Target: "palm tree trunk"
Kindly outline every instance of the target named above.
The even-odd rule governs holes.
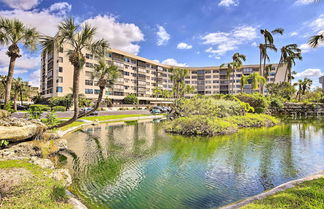
[[[89,111],[85,113],[79,115],[78,118],[81,118],[87,116],[96,111],[99,107],[103,97],[103,92],[105,88],[105,86],[101,86],[103,87],[100,87],[100,90],[97,101],[96,102],[96,103],[92,109],[92,110]]]
[[[14,95],[13,102],[14,106],[14,110],[17,111],[17,93],[15,90]]]
[[[73,96],[74,110],[74,114],[72,118],[70,119],[69,120],[57,125],[49,127],[49,129],[59,128],[67,125],[72,123],[78,119],[79,113],[79,88],[80,72],[80,68],[76,66],[74,66],[73,83]]]
[[[22,93],[22,89],[20,89],[20,100],[22,107],[23,105],[23,100]]]
[[[8,72],[7,81],[6,79],[5,96],[5,105],[7,105],[9,103],[10,99],[10,95],[12,83],[14,73],[14,69],[16,58],[16,56],[11,56],[10,59],[9,67]]]
[[[285,82],[287,77],[288,71],[288,67],[287,66],[285,73],[284,80]],[[287,81],[289,82],[288,78]]]

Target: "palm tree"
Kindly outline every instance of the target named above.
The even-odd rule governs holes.
[[[17,111],[17,98],[21,88],[23,84],[22,78],[18,77],[17,79],[13,79],[12,87],[13,95],[13,102],[14,110]]]
[[[157,98],[161,95],[162,95],[162,91],[163,91],[161,87],[155,87],[153,90],[153,97],[154,95],[156,99]]]
[[[187,69],[173,68],[172,71],[171,80],[173,84],[173,94],[175,99],[178,100],[179,98],[184,96],[186,92],[185,77],[188,76],[189,73]]]
[[[238,53],[235,53],[232,57],[233,63],[232,61],[233,65],[232,82],[232,93],[234,93],[234,82],[235,76],[234,78],[235,72],[240,69],[241,69],[242,65],[243,67],[243,62],[246,61],[246,56],[242,54]]]
[[[261,84],[262,85],[264,84],[268,81],[266,79],[257,72],[251,74],[246,78],[251,81],[253,91],[254,90],[255,90],[259,88]]]
[[[55,37],[45,36],[41,38],[41,43],[44,50],[49,52],[55,49],[61,49],[63,45],[67,45],[67,52],[70,62],[73,66],[73,94],[74,114],[72,118],[67,121],[50,128],[56,128],[64,126],[73,122],[78,119],[79,113],[79,85],[80,73],[85,63],[84,50],[88,50],[92,53],[101,57],[102,53],[102,48],[108,48],[108,44],[105,40],[94,41],[94,37],[97,29],[87,24],[81,26],[76,24],[73,18],[69,18],[60,23],[58,27],[58,32]]]
[[[317,35],[312,36],[309,41],[308,43],[311,47],[315,48],[319,46],[320,44],[324,42],[324,32],[321,33]]]
[[[243,89],[246,84],[248,84],[248,76],[242,75],[242,76],[240,80],[241,93],[243,93]]]
[[[30,28],[26,26],[20,21],[16,19],[12,19],[0,18],[0,45],[10,46],[8,48],[7,54],[10,58],[5,90],[5,105],[9,103],[10,98],[10,94],[14,73],[15,63],[17,58],[21,57],[20,51],[19,44],[23,44],[26,48],[32,51],[36,50],[36,45],[38,40],[39,34],[35,28]]]
[[[301,60],[302,60],[302,56],[301,53],[298,53],[291,55],[287,57],[284,61],[284,65],[285,63],[287,67],[286,68],[284,80],[286,80],[287,77],[288,82],[291,82],[292,78],[292,67],[295,66],[296,62],[295,61],[296,59]]]
[[[297,93],[296,98],[298,98],[299,103],[300,102],[302,94],[303,95],[305,95],[306,91],[310,90],[312,84],[312,80],[307,78],[304,78],[304,80],[298,80],[298,82],[294,84],[297,85],[298,85],[298,89]]]
[[[225,64],[220,65],[220,68],[225,68],[226,65],[226,77],[228,84],[228,88],[230,88],[229,86],[231,82],[230,81],[231,74],[233,74],[234,70],[234,63],[232,62],[230,63]],[[234,84],[232,79],[232,91],[233,89],[233,84]],[[232,78],[233,80],[233,75]]]
[[[276,71],[275,78],[273,82],[275,81],[279,68],[285,64],[290,58],[288,57],[301,57],[301,49],[297,47],[299,46],[296,44],[288,44],[290,45],[283,46],[281,49],[281,54],[279,63],[276,69]],[[287,77],[285,77],[284,82],[286,78]]]
[[[92,74],[92,79],[96,78],[100,79],[98,81],[98,85],[100,90],[99,93],[97,100],[93,108],[88,112],[79,115],[78,118],[80,118],[89,115],[97,110],[101,102],[103,97],[103,93],[106,88],[112,88],[120,74],[117,66],[113,65],[109,66],[106,61],[104,56],[103,58],[99,60],[98,65],[95,65],[94,70]]]

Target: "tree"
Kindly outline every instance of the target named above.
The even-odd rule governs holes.
[[[234,63],[232,62],[229,63],[225,64],[227,63],[225,63],[220,66],[220,68],[226,68],[226,77],[228,84],[228,88],[230,84],[230,79],[231,75],[234,71]],[[233,84],[234,84],[232,81],[232,90],[233,88]]]
[[[118,69],[117,66],[111,65],[113,66],[109,66],[106,61],[104,56],[99,60],[98,65],[95,65],[94,70],[92,74],[92,79],[99,79],[98,81],[98,85],[100,90],[95,104],[91,110],[85,113],[79,115],[78,118],[80,118],[89,115],[97,110],[100,105],[101,102],[103,97],[103,93],[106,88],[111,88],[115,83],[120,74]]]
[[[17,98],[21,88],[22,88],[23,82],[22,78],[17,77],[19,78],[15,79],[13,79],[12,92],[13,90],[13,100],[14,110],[17,111]]]
[[[123,99],[123,103],[126,104],[138,104],[138,99],[136,95],[134,94],[130,94],[128,95]]]
[[[293,76],[292,75],[292,67],[295,66],[296,62],[295,61],[296,59],[301,60],[302,60],[302,56],[301,53],[298,53],[291,55],[286,58],[284,62],[286,64],[286,68],[284,80],[286,80],[287,77],[288,82],[291,82]]]
[[[262,85],[265,84],[267,82],[266,79],[257,72],[251,74],[247,77],[248,79],[249,80],[250,80],[252,85],[252,89],[255,90],[259,88],[261,84]]]
[[[155,86],[153,90],[152,93],[153,91],[153,95],[156,99],[157,98],[162,95],[162,93],[163,89],[160,87],[156,86],[156,88]]]
[[[173,84],[173,88],[172,89],[174,97],[177,101],[180,97],[184,97],[185,93],[187,93],[186,90],[185,77],[189,75],[189,73],[187,69],[173,68],[172,71],[171,80]]]
[[[318,47],[320,44],[324,42],[324,32],[322,32],[318,34],[311,37],[308,42],[309,45],[314,48]]]
[[[292,96],[295,92],[296,90],[293,85],[292,85],[288,82],[283,82],[279,83],[268,83],[266,86],[267,89],[269,94],[272,96],[277,97],[281,97],[285,99],[290,100]]]
[[[298,90],[297,93],[296,98],[298,98],[299,103],[301,100],[301,96],[305,95],[306,91],[309,91],[311,88],[312,84],[312,80],[307,78],[304,78],[304,80],[299,79],[297,83],[294,84],[298,86]]]
[[[288,44],[290,45],[283,46],[281,49],[281,54],[278,66],[277,65],[276,71],[275,78],[273,82],[275,82],[275,81],[279,68],[285,64],[286,64],[290,61],[291,57],[301,58],[301,49],[297,47],[299,46],[296,44]],[[288,72],[289,70],[287,65],[286,67],[286,71],[284,81],[286,81],[287,74],[290,72]],[[291,71],[290,73],[290,78],[291,76]],[[289,82],[289,79],[288,80]]]
[[[17,58],[21,57],[20,51],[19,44],[23,44],[25,48],[30,49],[28,50],[32,51],[36,50],[36,45],[39,37],[39,33],[37,32],[35,28],[30,28],[26,26],[20,21],[16,19],[12,19],[0,18],[0,45],[10,46],[8,48],[7,54],[10,59],[9,64],[5,90],[5,106],[9,102],[10,98],[10,94],[14,73],[15,63]]]
[[[276,34],[278,34],[283,35],[284,31],[284,29],[280,28],[278,28],[271,31],[271,32],[266,29],[261,29],[260,32],[263,35],[264,39],[264,44],[260,44],[259,48],[260,50],[260,67],[259,74],[262,76],[264,76],[264,71],[266,67],[266,63],[267,61],[270,62],[270,57],[268,56],[267,49],[274,50],[272,51],[277,51],[276,47],[275,47],[273,35]],[[263,95],[263,85],[261,85],[261,92]],[[262,65],[262,61],[263,63],[263,68]]]
[[[241,79],[240,80],[240,85],[242,94],[243,93],[243,89],[246,84],[248,84],[248,76],[242,75]]]
[[[72,118],[67,121],[57,125],[49,128],[56,128],[64,126],[69,124],[73,122],[78,119],[79,113],[79,85],[80,73],[85,63],[84,51],[87,50],[96,55],[100,54],[101,56],[103,46],[108,48],[108,43],[104,40],[94,41],[94,37],[97,29],[87,24],[81,26],[75,23],[74,18],[69,18],[60,23],[58,27],[58,32],[55,37],[44,36],[40,39],[44,50],[49,52],[55,49],[61,49],[65,44],[68,50],[67,52],[70,62],[73,66],[73,94],[74,114]]]
[[[243,67],[243,62],[246,61],[246,56],[242,54],[238,53],[235,53],[232,57],[233,63],[232,61],[233,65],[232,82],[232,93],[234,93],[234,89],[235,73],[237,70],[241,69],[242,65]]]

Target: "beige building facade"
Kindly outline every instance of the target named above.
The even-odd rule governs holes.
[[[109,97],[116,103],[122,101],[124,97],[130,94],[137,95],[141,103],[147,104],[156,100],[153,95],[153,90],[156,86],[166,90],[172,90],[172,83],[171,78],[172,72],[172,68],[177,66],[165,65],[151,60],[111,48],[107,56],[107,62],[118,67],[120,72],[120,76],[112,89],[106,89],[104,93],[105,97]],[[195,94],[211,95],[216,94],[238,93],[241,92],[240,80],[243,75],[248,75],[259,70],[259,65],[246,65],[234,73],[234,79],[227,80],[227,71],[218,67],[181,67],[188,69],[189,74],[185,79],[185,83],[195,88]],[[48,98],[56,96],[63,96],[72,93],[73,75],[73,67],[69,61],[66,51],[66,49],[62,48],[53,52],[43,52],[41,60],[42,64],[41,74],[40,91],[42,96]],[[84,94],[87,98],[96,99],[99,93],[99,89],[95,79],[93,80],[91,75],[94,70],[94,66],[98,61],[92,54],[85,52],[86,62],[81,72],[80,81],[80,94]],[[268,82],[280,82],[285,81],[284,77],[285,71],[284,67],[280,67],[275,77],[277,65],[272,65],[273,67],[268,78]],[[249,83],[243,87],[243,91],[249,93],[253,92]]]

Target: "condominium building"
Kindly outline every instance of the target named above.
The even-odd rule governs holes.
[[[107,62],[118,67],[120,72],[120,76],[111,90],[107,88],[103,94],[112,99],[116,103],[122,101],[124,97],[130,94],[136,94],[141,102],[146,104],[156,100],[153,95],[153,90],[156,86],[166,90],[172,90],[172,83],[171,78],[173,66],[163,64],[141,57],[137,56],[115,49],[110,49],[107,55]],[[189,74],[185,79],[185,83],[195,88],[195,94],[209,95],[218,94],[237,93],[241,92],[240,80],[243,75],[248,75],[259,70],[259,65],[247,65],[234,72],[234,78],[227,79],[227,71],[216,66],[212,67],[181,67],[188,69]],[[41,94],[44,97],[64,96],[72,92],[73,76],[73,67],[70,63],[65,48],[51,52],[43,51],[41,59],[42,63],[40,89]],[[85,52],[86,61],[80,76],[80,93],[84,94],[87,98],[96,99],[99,93],[96,79],[92,79],[92,73],[97,62],[96,57],[90,53]],[[268,82],[281,82],[287,80],[284,79],[285,71],[284,67],[279,67],[277,75],[275,77],[277,65],[274,64],[272,69],[268,77]],[[249,93],[253,91],[250,84],[243,86],[243,91]]]
[[[324,76],[322,76],[319,78],[319,82],[320,82],[322,86],[321,86],[323,90],[324,88]]]

